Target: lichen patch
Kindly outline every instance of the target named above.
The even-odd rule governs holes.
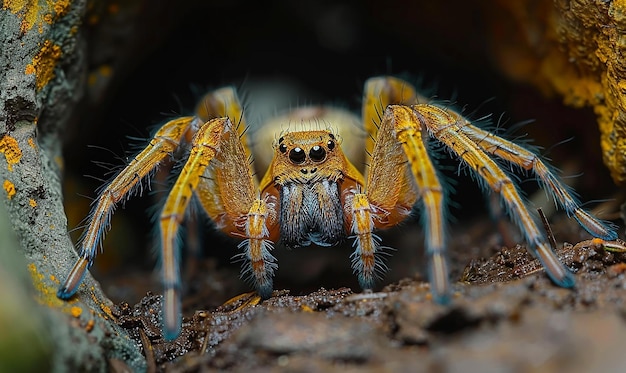
[[[16,194],[16,190],[14,184],[8,180],[5,180],[3,184],[3,187],[7,194],[7,198],[10,199]]]
[[[77,306],[72,306],[70,310],[71,315],[76,318],[80,317],[80,316],[82,313],[82,308]]]
[[[48,0],[44,1],[30,0],[3,0],[3,9],[8,10],[17,16],[21,20],[20,31],[25,34],[36,26],[39,33],[43,33],[44,25],[50,25],[67,13],[71,4],[71,0]]]
[[[22,152],[20,148],[16,139],[10,136],[5,134],[0,140],[0,153],[3,153],[5,157],[7,163],[7,167],[9,171],[13,172],[13,165],[19,163],[22,156]]]
[[[51,40],[46,40],[41,48],[30,63],[25,67],[25,74],[35,74],[36,78],[36,87],[38,91],[44,88],[55,76],[55,68],[58,61],[62,55],[61,46],[54,44]]]
[[[28,265],[28,270],[30,274],[35,288],[39,295],[37,299],[40,303],[54,308],[67,308],[71,307],[70,302],[65,302],[57,298],[56,293],[56,287],[50,285],[46,280],[44,275],[40,273],[37,267],[33,262]]]

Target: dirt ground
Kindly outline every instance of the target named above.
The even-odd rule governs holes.
[[[626,342],[626,254],[607,251],[587,240],[571,220],[557,218],[553,228],[576,244],[558,243],[558,256],[576,273],[577,285],[573,290],[558,288],[551,283],[539,266],[521,246],[506,247],[498,244],[500,235],[483,231],[494,225],[489,221],[480,221],[452,235],[451,258],[455,292],[452,304],[446,307],[435,304],[430,298],[428,285],[419,273],[393,282],[374,292],[362,292],[356,287],[319,288],[313,291],[278,288],[270,299],[256,304],[254,294],[245,294],[222,305],[214,307],[243,290],[235,266],[218,267],[211,259],[202,262],[188,283],[182,335],[173,342],[165,342],[160,331],[161,296],[149,293],[133,306],[121,301],[117,310],[118,321],[144,349],[150,372],[263,371],[318,372],[404,372],[561,372],[620,372],[626,364],[622,348]],[[397,259],[390,258],[390,277],[394,280],[394,265],[403,274],[402,263],[410,263],[411,253],[397,251]],[[403,245],[421,238],[405,228],[404,238],[394,244]],[[291,267],[288,257],[283,267]],[[332,255],[326,263],[336,262]],[[126,279],[125,289],[133,280]],[[305,273],[304,267],[294,271]]]

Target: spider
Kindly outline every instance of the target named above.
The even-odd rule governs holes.
[[[271,252],[276,243],[293,248],[312,245],[331,246],[347,238],[353,239],[352,267],[363,289],[371,289],[377,277],[386,268],[380,256],[383,248],[375,230],[396,225],[408,217],[416,203],[420,207],[425,234],[425,251],[433,300],[442,304],[449,302],[451,291],[446,260],[446,244],[445,193],[431,154],[432,142],[439,142],[472,171],[486,190],[499,194],[503,205],[524,234],[529,252],[540,260],[549,277],[556,285],[569,288],[575,285],[575,277],[558,259],[548,244],[511,177],[500,165],[504,163],[534,172],[539,182],[560,206],[593,236],[607,241],[618,238],[612,226],[599,220],[581,208],[577,198],[539,156],[525,148],[478,127],[452,109],[425,101],[408,82],[392,77],[374,77],[365,82],[362,122],[369,136],[366,140],[367,168],[364,175],[349,160],[342,149],[342,137],[328,129],[282,131],[273,145],[273,157],[263,178],[259,182],[255,177],[242,109],[233,88],[223,88],[206,95],[195,116],[186,116],[171,120],[160,127],[148,145],[102,190],[94,204],[81,240],[78,260],[57,293],[58,298],[68,299],[77,291],[109,226],[110,218],[116,204],[130,197],[144,179],[182,145],[189,148],[185,163],[169,193],[159,217],[164,295],[163,325],[165,338],[172,339],[179,335],[181,324],[181,283],[177,260],[177,233],[190,203],[194,197],[218,229],[241,240],[238,246],[243,263],[242,276],[250,278],[262,299],[270,298],[273,289],[272,278],[278,266]]]

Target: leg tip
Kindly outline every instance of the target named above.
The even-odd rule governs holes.
[[[574,274],[568,270],[567,269],[565,273],[562,277],[558,278],[551,276],[549,272],[548,273],[549,276],[553,283],[560,287],[565,288],[571,288],[575,287],[576,283],[576,280]]]
[[[163,295],[163,336],[167,341],[171,341],[175,339],[180,335],[182,320],[182,312],[181,295],[178,286],[167,284],[166,283]]]
[[[64,283],[61,285],[56,294],[59,299],[66,300],[70,299],[77,291],[85,276],[88,270],[91,265],[91,261],[82,257],[77,260],[67,277]]]
[[[163,328],[163,335],[164,339],[168,341],[172,341],[174,340],[180,335],[181,331],[181,326],[177,324],[178,325],[173,325],[167,326]]]
[[[375,285],[376,280],[375,282],[374,276],[370,275],[365,275],[361,273],[358,277],[359,284],[363,290],[371,290],[373,289]]]
[[[434,292],[430,294],[432,294],[432,298],[435,303],[442,306],[446,306],[450,304],[451,304],[452,298],[450,294],[449,293],[439,294],[438,294]]]
[[[76,292],[76,290],[69,290],[69,289],[65,287],[62,287],[58,289],[56,294],[57,298],[61,299],[62,300],[69,300]]]
[[[273,285],[272,281],[269,281],[269,283],[262,284],[258,286],[257,287],[257,291],[262,300],[266,300],[270,298],[272,295],[273,289]]]

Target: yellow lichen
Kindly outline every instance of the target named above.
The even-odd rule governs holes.
[[[25,74],[30,75],[37,73],[35,68],[32,64],[28,64],[25,69]]]
[[[3,0],[3,9],[8,10],[20,18],[21,22],[20,29],[21,33],[26,33],[36,26],[39,33],[43,33],[44,25],[48,24],[52,24],[58,19],[67,13],[71,4],[71,0],[48,0],[44,1],[30,0]]]
[[[46,40],[42,47],[33,59],[31,63],[26,66],[25,70],[25,74],[36,74],[36,86],[37,90],[40,90],[46,86],[55,76],[55,72],[54,72],[56,65],[62,54],[61,48],[59,45],[53,44],[51,40]]]
[[[70,312],[73,317],[78,318],[82,313],[82,308],[77,306],[74,306],[70,308]]]
[[[37,202],[33,199],[30,199],[29,202],[30,206],[34,208],[35,207],[37,206]]]
[[[28,139],[28,143],[31,148],[36,149],[36,145],[32,137]]]
[[[27,265],[29,272],[34,286],[39,295],[36,299],[40,304],[54,308],[59,309],[75,318],[80,317],[85,309],[84,306],[78,306],[78,304],[84,304],[79,302],[79,297],[75,297],[68,301],[60,300],[56,295],[58,280],[52,275],[49,276],[51,283],[47,281],[45,276],[40,272],[34,262]],[[109,318],[115,320],[110,307],[99,301],[93,292],[94,288],[92,287],[91,297],[104,313],[96,313],[92,308],[88,311],[93,315],[105,319]],[[94,319],[90,319],[85,327],[88,331],[92,330],[95,325]]]
[[[532,2],[520,1],[496,0],[490,6],[489,24],[492,30],[495,60],[502,70],[514,79],[533,84],[548,96],[555,94],[563,98],[564,104],[575,107],[592,107],[597,116],[597,124],[600,130],[600,141],[604,162],[617,184],[626,185],[626,60],[623,56],[626,45],[626,0],[602,1],[583,0],[577,1],[538,1]]]
[[[43,275],[39,273],[38,274],[37,268],[35,264],[32,263],[28,265],[28,267],[29,271],[34,280],[36,280],[36,282],[41,282],[43,279]]]
[[[59,1],[52,2],[52,7],[54,10],[55,14],[59,17],[60,17],[64,16],[67,12],[72,1],[68,0],[61,0]]]
[[[105,319],[116,320],[116,318],[112,313],[112,311],[110,307],[98,299],[95,292],[95,288],[91,286],[91,297],[94,303],[99,305],[100,309],[104,312],[102,313],[98,313],[97,316],[102,318]]]
[[[95,321],[92,319],[90,319],[87,323],[85,327],[85,329],[87,332],[91,332],[93,329],[95,325]]]
[[[20,148],[16,139],[8,135],[4,135],[0,140],[0,153],[4,153],[7,162],[7,166],[9,171],[13,171],[13,165],[18,163],[22,156],[22,152]]]
[[[39,297],[36,298],[40,303],[46,305],[50,307],[59,308],[64,308],[66,309],[70,307],[69,305],[75,301],[66,302],[61,300],[57,298],[56,293],[56,286],[51,285],[45,281],[45,276],[38,271],[37,267],[34,263],[30,263],[27,267],[32,279],[32,281],[36,291],[39,293]]]
[[[14,184],[8,180],[5,180],[3,184],[3,186],[7,194],[7,198],[10,199],[16,194],[16,190]]]

